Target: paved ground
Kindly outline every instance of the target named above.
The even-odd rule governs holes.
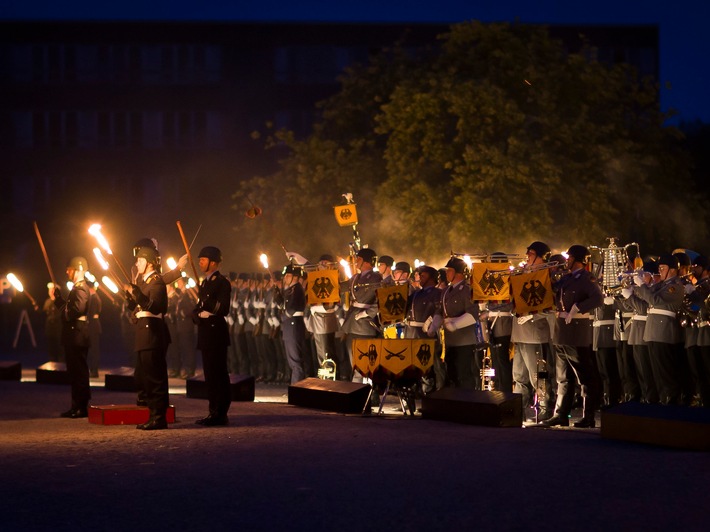
[[[710,457],[705,453],[671,450],[600,439],[598,430],[518,428],[511,429],[478,427],[400,416],[387,406],[387,416],[376,418],[308,410],[286,404],[286,387],[259,385],[255,403],[233,403],[229,427],[203,428],[193,422],[205,414],[206,401],[186,398],[180,381],[170,381],[178,421],[167,430],[147,433],[130,426],[104,426],[56,417],[68,405],[68,386],[0,381],[1,529],[6,530],[135,530],[144,527],[185,530],[426,530],[519,530],[535,528],[590,530],[706,530]],[[92,404],[124,404],[133,401],[132,393],[110,391],[94,387]]]

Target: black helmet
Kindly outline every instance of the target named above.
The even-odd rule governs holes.
[[[335,262],[335,258],[332,255],[328,254],[324,254],[322,255],[321,255],[318,261],[320,262],[324,262],[323,261],[332,263]]]
[[[447,272],[446,268],[440,268],[438,271],[438,279],[440,283],[446,283],[448,282],[446,272],[447,274]]]
[[[660,256],[658,261],[658,265],[665,265],[672,269],[678,270],[680,265],[678,258],[674,255],[668,254],[664,254]]]
[[[539,258],[540,257],[544,262],[548,260],[551,253],[550,247],[546,244],[540,241],[535,241],[528,246],[526,251],[533,250]]]
[[[430,266],[424,265],[417,267],[417,270],[421,276],[422,273],[427,273],[433,280],[437,281],[438,279],[438,271],[434,268]]]
[[[377,261],[377,255],[375,250],[368,248],[363,248],[357,252],[356,256],[362,258],[364,261],[374,265]]]
[[[303,269],[301,266],[294,264],[289,264],[283,268],[282,273],[284,276],[288,274],[289,274],[293,275],[297,277],[301,277],[303,273]]]
[[[144,246],[139,248],[136,253],[136,258],[143,258],[149,263],[153,264],[157,268],[160,264],[160,257],[156,248]]]
[[[203,257],[207,258],[211,261],[218,263],[222,263],[222,254],[218,247],[211,246],[207,246],[202,248],[198,255],[198,259]]]
[[[567,252],[568,256],[572,257],[575,261],[583,264],[587,263],[591,255],[589,251],[585,246],[579,245],[572,245]]]
[[[455,257],[451,257],[447,263],[445,267],[454,269],[456,273],[464,274],[467,268],[466,264],[461,258]]]
[[[654,260],[650,259],[646,261],[645,261],[643,265],[643,271],[647,273],[649,273],[653,275],[657,275],[658,273],[658,262]]]
[[[411,274],[412,270],[410,265],[409,263],[404,261],[400,261],[395,264],[394,270],[397,271],[402,271]]]
[[[679,266],[691,266],[691,262],[690,258],[688,254],[684,252],[677,252],[673,253],[673,255],[677,260],[678,258]]]
[[[249,274],[245,272],[242,272],[238,274],[238,279],[244,281],[248,281],[250,276],[249,275]]]
[[[377,260],[377,264],[381,264],[382,263],[386,264],[388,268],[392,268],[394,264],[394,258],[388,255],[381,255]]]
[[[696,267],[700,267],[704,270],[709,270],[710,268],[710,261],[707,256],[702,255],[698,255],[693,262],[693,266]]]
[[[282,272],[280,271],[273,271],[272,274],[274,281],[281,281],[282,279]]]
[[[567,262],[563,254],[557,253],[558,254],[551,255],[548,260],[549,263],[556,263],[559,265],[563,265]]]

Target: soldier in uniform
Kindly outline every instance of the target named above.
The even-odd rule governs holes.
[[[149,422],[137,425],[138,430],[159,430],[167,428],[166,412],[168,407],[168,382],[166,354],[170,338],[168,329],[164,319],[168,303],[166,286],[159,272],[160,258],[155,248],[146,246],[139,249],[136,253],[135,271],[136,275],[134,283],[126,287],[126,293],[130,308],[135,312],[136,325],[135,344],[136,359],[135,378],[140,398],[146,402],[150,412]]]
[[[512,363],[510,356],[510,347],[513,324],[513,303],[509,301],[488,301],[488,309],[485,313],[485,325],[489,330],[491,361],[495,371],[494,384],[494,390],[512,394],[513,388]],[[491,254],[491,263],[507,263],[507,257],[502,251]]]
[[[236,342],[237,363],[233,369],[233,373],[248,375],[253,375],[254,371],[251,364],[251,357],[246,337],[247,333],[245,332],[247,320],[246,313],[249,297],[249,273],[243,272],[238,274],[236,290],[232,292],[231,307],[231,313],[235,321],[233,331],[232,341]]]
[[[681,328],[676,318],[682,304],[685,293],[681,279],[677,275],[679,267],[678,259],[670,254],[660,256],[658,261],[659,281],[650,287],[646,285],[641,275],[634,276],[633,294],[648,303],[647,319],[643,339],[648,343],[651,365],[661,404],[682,404],[682,381],[679,371],[680,361],[685,355]]]
[[[697,313],[694,325],[696,331],[695,340],[695,346],[688,351],[689,357],[689,364],[698,389],[703,407],[710,408],[710,309],[706,306],[706,302],[710,296],[710,260],[705,256],[699,255],[692,263],[693,274],[697,281],[692,290],[687,290],[688,303]]]
[[[84,418],[88,416],[88,403],[91,397],[89,379],[90,379],[87,359],[90,342],[88,327],[88,316],[90,293],[88,286],[84,278],[84,274],[87,269],[87,262],[85,258],[78,256],[71,259],[66,269],[67,278],[74,284],[65,301],[58,287],[54,286],[54,305],[60,312],[62,323],[62,332],[61,339],[65,354],[67,370],[69,375],[71,386],[71,408],[61,414],[62,418]]]
[[[482,367],[482,352],[474,349],[478,341],[475,327],[478,319],[478,306],[472,302],[472,290],[467,280],[467,268],[465,262],[457,257],[452,257],[446,264],[447,280],[449,284],[443,292],[441,310],[443,318],[445,354],[448,382],[451,387],[474,389],[480,389],[481,385],[477,370]]]
[[[553,358],[550,348],[551,334],[551,313],[543,312],[533,314],[522,314],[512,321],[511,340],[514,345],[514,354],[512,366],[512,375],[514,383],[514,392],[522,394],[523,404],[525,408],[533,406],[533,396],[537,395],[538,405],[537,420],[541,421],[552,417],[553,399],[551,381],[539,382],[538,377],[540,366],[544,367],[551,363]],[[535,241],[528,246],[526,252],[527,259],[525,266],[525,271],[533,271],[548,263],[551,253],[549,246],[545,242]]]
[[[304,289],[300,282],[301,266],[290,264],[283,269],[282,287],[282,304],[281,327],[287,363],[291,370],[291,384],[301,381],[312,373],[311,363],[306,350],[306,332],[304,320],[306,302]]]
[[[617,343],[614,337],[616,324],[616,307],[614,298],[607,295],[604,299],[603,305],[594,309],[593,332],[593,349],[596,355],[597,365],[601,380],[603,389],[602,401],[605,406],[612,406],[618,403],[622,395],[622,390],[617,359]]]
[[[313,305],[309,305],[307,310],[308,318],[308,324],[312,333],[316,352],[318,365],[321,366],[327,357],[331,359],[336,363],[336,378],[340,379],[343,368],[347,364],[344,360],[338,359],[338,353],[336,350],[336,340],[335,336],[339,328],[337,313],[340,306],[338,303],[320,303]],[[319,270],[328,270],[333,269],[336,263],[334,257],[328,254],[324,254],[319,258],[318,267]]]
[[[177,299],[175,313],[175,324],[177,355],[182,371],[179,377],[187,379],[195,377],[196,367],[196,354],[195,325],[192,319],[192,311],[194,307],[194,302],[186,286],[184,277],[178,278],[176,291]]]
[[[100,317],[102,309],[102,304],[101,299],[97,292],[96,287],[91,283],[87,283],[89,287],[90,293],[88,316],[90,343],[88,354],[88,362],[91,378],[98,378],[99,374],[100,356],[100,339],[102,332]]]
[[[421,288],[410,295],[408,302],[407,315],[405,322],[404,338],[421,338],[425,339],[432,338],[436,339],[434,358],[433,374],[422,378],[422,392],[427,393],[440,389],[445,385],[446,371],[441,360],[442,348],[438,332],[442,323],[441,305],[442,291],[437,286],[438,271],[431,266],[419,266],[418,271]]]
[[[43,311],[46,317],[45,324],[45,336],[47,340],[49,362],[64,362],[65,360],[61,341],[62,325],[62,321],[60,312],[55,305],[55,299],[54,292],[55,284],[51,282],[47,283],[48,292],[48,296],[43,305]]]
[[[389,286],[394,284],[394,280],[392,276],[392,269],[395,263],[393,257],[386,255],[382,255],[377,261],[377,268],[379,272],[382,277],[382,286]]]
[[[228,424],[228,413],[231,403],[230,381],[227,363],[227,355],[230,339],[226,317],[230,308],[231,286],[228,279],[218,271],[222,260],[222,252],[214,246],[206,246],[199,252],[199,267],[205,276],[199,287],[199,298],[192,314],[197,326],[197,348],[202,351],[203,369],[207,388],[209,407],[209,415],[197,420],[197,424],[205,426],[224,426]]]
[[[589,250],[580,244],[569,247],[567,263],[569,273],[556,283],[557,326],[554,341],[557,357],[557,401],[554,416],[541,423],[545,426],[568,426],[574,399],[574,383],[569,381],[567,367],[572,369],[580,386],[583,399],[583,418],[573,424],[578,428],[595,428],[595,411],[599,404],[600,396],[600,381],[592,347],[592,311],[603,304],[604,296],[595,278],[586,268],[590,255]]]
[[[379,336],[380,332],[377,320],[378,307],[376,293],[377,288],[382,286],[383,280],[382,275],[373,269],[373,264],[377,263],[377,256],[375,250],[368,248],[363,248],[356,253],[356,269],[358,273],[354,274],[349,282],[342,285],[349,293],[349,307],[346,312],[341,331],[346,334],[345,344],[348,355],[349,364],[344,375],[356,382],[362,382],[362,376],[353,374],[353,351],[352,340],[360,338],[373,338]]]

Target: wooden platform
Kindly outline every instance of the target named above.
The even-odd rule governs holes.
[[[149,409],[146,407],[141,407],[134,405],[93,405],[89,407],[88,420],[90,423],[102,425],[137,425],[142,423],[146,423],[149,419]],[[166,413],[166,418],[168,423],[175,423],[175,407],[170,405]]]
[[[2,361],[0,364],[0,380],[15,381],[20,381],[22,376],[22,367],[20,362],[14,361]]]
[[[36,369],[36,382],[43,384],[56,384],[69,385],[71,382],[65,363],[55,362],[47,362]]]
[[[622,440],[668,447],[701,451],[710,451],[710,409],[694,407],[654,405],[635,403],[630,402],[618,405],[601,411],[601,436],[604,438]]]

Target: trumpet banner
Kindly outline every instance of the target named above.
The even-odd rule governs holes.
[[[549,269],[541,269],[541,270],[510,276],[510,288],[512,292],[512,297],[515,304],[515,311],[517,316],[548,310],[554,307],[554,300]]]
[[[389,323],[403,321],[405,317],[408,294],[408,285],[393,285],[376,289],[380,318],[382,323]]]
[[[338,270],[317,270],[308,272],[308,280],[307,301],[309,305],[329,303],[335,303],[340,302]]]
[[[334,212],[336,220],[340,226],[347,226],[356,225],[358,221],[356,205],[357,204],[351,203],[350,204],[340,205],[334,207]]]
[[[435,341],[431,339],[353,339],[353,366],[359,373],[376,381],[391,380],[404,377],[409,378],[417,378],[430,372],[433,366],[433,359],[435,355]]]
[[[471,285],[473,289],[473,300],[480,301],[489,301],[510,300],[510,294],[509,282],[510,276],[509,271],[510,263],[473,263]]]

